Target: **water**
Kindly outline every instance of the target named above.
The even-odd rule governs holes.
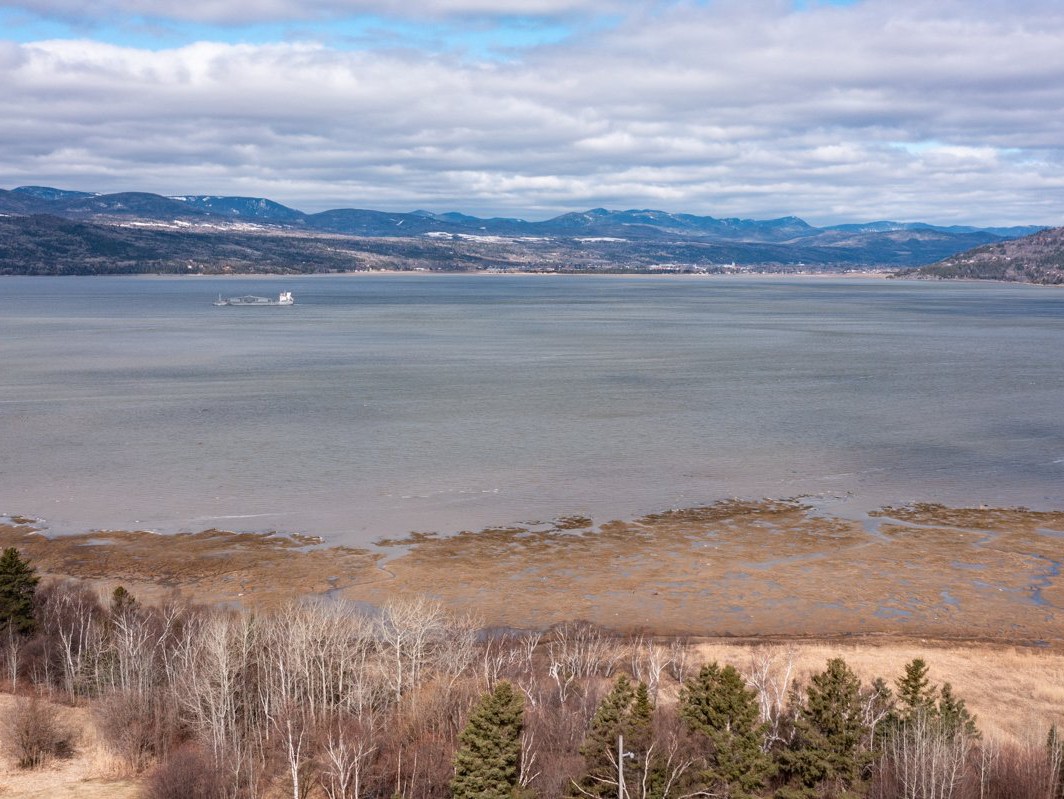
[[[586,514],[599,521],[723,499],[825,495],[857,509],[913,500],[1064,508],[1064,291],[1026,286],[816,278],[368,275],[288,278],[1,278],[0,288],[0,512],[42,516],[56,532],[101,528],[283,530],[323,534],[332,541],[357,544],[412,530],[452,531]],[[293,290],[293,308],[214,308],[216,294],[273,294]]]

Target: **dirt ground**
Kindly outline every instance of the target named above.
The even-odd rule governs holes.
[[[91,580],[108,590],[119,583],[146,599],[170,593],[207,602],[258,606],[315,594],[377,604],[399,594],[426,594],[456,611],[476,613],[486,625],[536,628],[571,619],[586,619],[617,630],[704,636],[836,637],[876,635],[1004,642],[1053,647],[1064,646],[1064,584],[1060,575],[1064,551],[1064,512],[923,505],[883,509],[860,521],[829,516],[800,501],[729,502],[596,525],[589,519],[569,518],[531,528],[492,529],[446,537],[416,534],[364,550],[330,546],[307,536],[209,531],[165,537],[145,532],[101,532],[49,538],[29,523],[0,525],[0,546],[18,546],[44,574]]]

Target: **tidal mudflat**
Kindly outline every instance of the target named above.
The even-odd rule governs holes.
[[[730,501],[597,525],[591,519],[571,517],[533,526],[481,530],[450,536],[424,534],[383,541],[373,548],[334,547],[304,536],[211,531],[170,536],[141,532],[101,532],[48,538],[28,523],[0,526],[0,545],[17,545],[47,574],[91,580],[105,588],[118,584],[157,599],[171,593],[195,600],[255,606],[311,595],[375,604],[406,593],[438,598],[450,609],[475,613],[485,625],[536,628],[580,618],[622,631],[709,636],[760,637],[906,636],[1008,642],[1053,647],[1064,645],[1064,584],[1060,575],[1064,512],[1005,508],[953,508],[929,503],[882,509],[861,518],[842,518],[798,499],[756,502]]]

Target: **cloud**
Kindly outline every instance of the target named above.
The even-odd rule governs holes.
[[[573,208],[665,206],[669,210],[762,217],[795,213],[820,222],[875,218],[987,223],[1064,222],[1064,14],[1049,2],[976,3],[872,0],[848,6],[816,5],[800,12],[777,0],[720,0],[710,3],[625,3],[616,24],[498,61],[396,48],[342,50],[307,41],[256,45],[206,41],[156,52],[80,39],[0,45],[0,173],[10,185],[29,182],[105,191],[122,189],[263,195],[309,210],[340,206],[450,210],[540,217]],[[580,10],[579,2],[528,3],[540,13]],[[474,8],[457,2],[422,4],[426,12]]]
[[[40,17],[81,22],[92,21],[105,22],[115,18],[128,17],[236,25],[263,22],[333,19],[369,15],[414,19],[458,17],[506,17],[555,18],[571,16],[595,16],[616,11],[635,4],[624,0],[508,0],[502,5],[495,0],[421,0],[417,2],[406,0],[244,0],[240,2],[211,0],[188,0],[177,4],[163,0],[99,0],[90,4],[79,0],[2,0],[0,6]]]

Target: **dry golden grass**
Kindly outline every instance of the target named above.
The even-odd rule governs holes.
[[[5,799],[61,799],[65,797],[81,799],[135,799],[139,794],[139,784],[133,780],[116,777],[112,759],[99,744],[87,710],[57,705],[62,722],[75,731],[75,752],[72,758],[50,762],[40,769],[29,771],[20,770],[5,759],[0,767],[0,798]],[[12,695],[0,694],[0,716],[6,717],[10,714],[16,700]]]
[[[983,644],[966,646],[917,641],[882,642],[862,641],[851,643],[793,642],[783,644],[742,644],[715,641],[700,643],[697,651],[702,660],[729,663],[742,670],[747,666],[755,648],[771,647],[782,656],[788,650],[795,652],[796,675],[805,682],[812,674],[823,670],[828,659],[841,656],[866,684],[881,676],[893,687],[907,663],[921,657],[930,667],[929,677],[936,685],[948,682],[976,716],[979,728],[988,737],[1025,743],[1031,740],[1043,742],[1050,726],[1064,727],[1064,653]]]

